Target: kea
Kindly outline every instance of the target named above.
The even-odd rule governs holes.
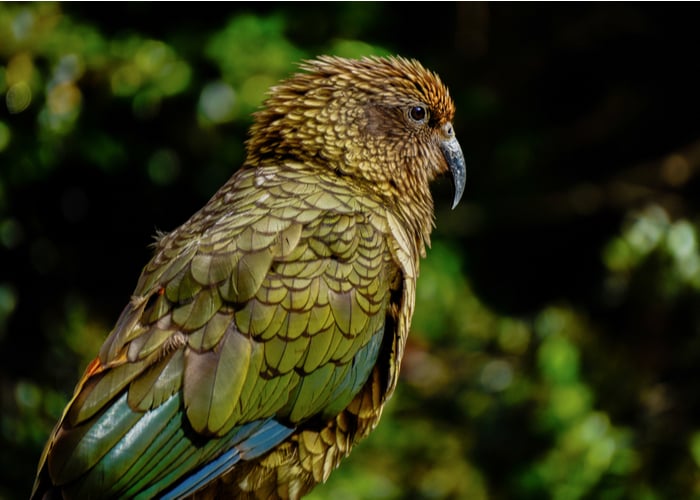
[[[454,185],[453,207],[460,201],[465,185],[465,162],[452,125],[455,107],[441,78],[415,61],[399,57],[350,59],[323,56],[303,63],[299,73],[273,87],[260,110],[255,113],[242,166],[198,212],[173,232],[158,236],[153,257],[144,268],[132,295],[96,358],[88,366],[42,454],[31,498],[226,498],[297,499],[327,478],[345,456],[378,424],[383,407],[395,389],[413,312],[420,257],[424,258],[435,216],[429,183],[442,174],[450,174]]]

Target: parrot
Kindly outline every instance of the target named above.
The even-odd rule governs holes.
[[[213,498],[298,499],[325,481],[356,444],[376,428],[385,404],[394,392],[414,309],[419,263],[426,253],[435,219],[430,183],[439,176],[450,176],[454,188],[453,209],[464,195],[466,163],[453,127],[455,105],[440,77],[415,60],[397,56],[349,58],[322,56],[301,62],[298,71],[271,88],[252,120],[241,166],[199,211],[174,231],[157,235],[152,258],[144,267],[134,291],[94,360],[89,363],[41,455],[31,499],[78,498]]]

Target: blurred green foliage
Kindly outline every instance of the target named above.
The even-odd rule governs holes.
[[[446,185],[435,188],[438,209],[435,241],[421,269],[413,329],[402,368],[402,381],[378,428],[310,498],[365,499],[431,498],[616,499],[700,498],[700,303],[698,173],[700,169],[700,82],[691,70],[698,47],[691,15],[682,9],[635,5],[517,6],[506,4],[258,4],[254,5],[124,4],[117,7],[45,3],[0,3],[0,498],[24,498],[28,495],[41,448],[82,370],[98,350],[148,258],[148,240],[156,228],[173,229],[201,206],[243,160],[246,127],[269,87],[293,71],[299,60],[323,53],[351,56],[397,53],[418,58],[446,80],[458,105],[456,128],[470,164],[466,201],[453,213],[442,200]]]

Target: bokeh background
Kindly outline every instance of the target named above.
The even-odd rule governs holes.
[[[444,77],[457,104],[456,130],[468,161],[468,181],[463,204],[451,212],[449,182],[436,185],[437,229],[419,281],[416,314],[399,388],[378,428],[311,499],[659,499],[700,497],[700,197],[700,95],[698,23],[694,5],[609,3],[565,4],[395,3],[233,4],[129,3],[105,4],[0,3],[0,457],[0,499],[27,498],[42,446],[86,364],[94,356],[135,285],[156,230],[172,230],[200,207],[241,163],[246,129],[268,86],[294,71],[298,60],[326,53],[348,56],[399,54],[418,59]]]

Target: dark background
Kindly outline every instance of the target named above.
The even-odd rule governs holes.
[[[700,495],[700,369],[700,254],[698,250],[700,139],[697,14],[694,4],[615,3],[555,4],[411,3],[117,4],[0,4],[0,289],[0,498],[27,497],[41,449],[86,364],[93,358],[133,288],[156,230],[172,230],[199,208],[241,163],[249,117],[270,85],[293,72],[299,60],[325,53],[344,55],[397,54],[418,59],[447,82],[458,109],[455,126],[468,163],[467,189],[461,205],[451,212],[449,182],[434,186],[437,210],[433,247],[423,265],[413,328],[399,389],[378,429],[312,497],[352,499],[379,498],[688,498]]]

